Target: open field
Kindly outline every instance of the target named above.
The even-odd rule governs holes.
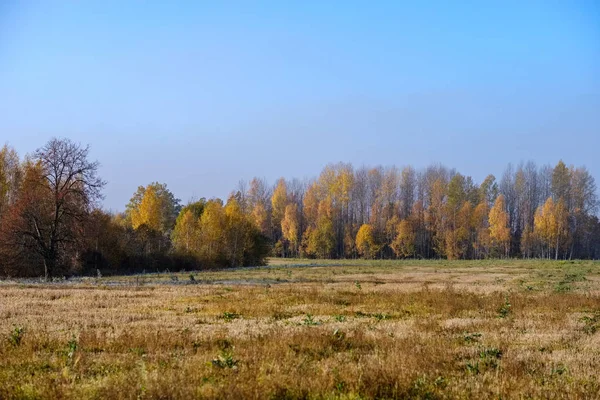
[[[268,267],[222,271],[153,274],[82,279],[47,284],[28,280],[0,282],[0,398],[350,398],[600,398],[600,263],[532,261],[318,261],[274,259]]]

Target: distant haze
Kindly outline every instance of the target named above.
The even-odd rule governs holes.
[[[0,3],[0,145],[7,141],[22,155],[34,151],[52,137],[65,137],[92,146],[91,157],[101,162],[100,176],[108,181],[104,208],[121,211],[138,186],[161,181],[184,203],[192,197],[226,197],[242,178],[263,177],[273,184],[278,177],[315,177],[326,164],[342,161],[360,165],[411,165],[418,169],[439,162],[481,182],[491,172],[499,178],[507,163],[530,160],[555,165],[560,158],[568,164],[585,165],[597,180],[600,173],[600,2],[575,0],[562,2],[526,1],[480,2],[472,6],[458,2],[338,2],[206,2],[62,1],[9,1]]]

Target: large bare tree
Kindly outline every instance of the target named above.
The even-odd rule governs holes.
[[[59,267],[67,265],[75,259],[79,252],[78,243],[82,236],[84,224],[94,206],[102,199],[101,190],[105,183],[98,175],[99,162],[88,160],[89,146],[84,147],[67,139],[54,139],[35,152],[33,161],[35,168],[39,169],[39,177],[35,191],[38,203],[26,205],[23,215],[25,221],[23,234],[33,239],[34,248],[43,259],[46,279],[54,275]]]

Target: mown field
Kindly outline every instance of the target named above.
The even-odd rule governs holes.
[[[409,398],[600,398],[600,263],[588,262],[504,261],[337,261],[271,260],[269,267],[206,272],[171,273],[80,279],[50,283],[30,281],[0,281],[0,399],[20,398],[69,399],[106,398],[114,399],[227,398],[326,398],[330,399]]]

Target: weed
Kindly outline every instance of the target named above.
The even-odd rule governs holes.
[[[553,367],[551,371],[551,375],[562,375],[568,372],[568,368],[564,365],[563,364],[559,364],[554,367]]]
[[[237,369],[237,364],[238,366],[239,360],[234,359],[233,351],[228,349],[229,350],[222,350],[220,354],[216,358],[211,361],[211,364],[216,367],[224,369]]]
[[[500,318],[504,318],[508,317],[511,312],[511,304],[509,301],[508,296],[507,298],[506,296],[505,301],[498,311],[499,315]]]
[[[355,282],[355,286],[358,290],[362,290],[362,286],[361,286],[360,282],[356,281]]]
[[[241,317],[241,315],[234,312],[232,312],[224,311],[220,318],[226,321],[226,322],[230,322],[236,319],[242,318]]]
[[[482,366],[489,368],[496,369],[498,366],[498,361],[502,356],[502,351],[496,348],[487,348],[480,351],[479,356]]]
[[[463,339],[465,343],[473,343],[478,342],[482,335],[481,333],[470,333],[464,332],[463,335]]]
[[[340,322],[344,322],[346,321],[346,317],[345,315],[341,315],[339,314],[334,316],[335,321]]]
[[[68,341],[67,345],[68,349],[68,353],[67,354],[70,359],[72,358],[77,350],[78,346],[78,341],[74,334],[71,339]]]
[[[141,347],[133,347],[135,348],[130,348],[130,351],[136,355],[141,357],[145,355],[146,353],[146,349]]]
[[[600,330],[600,311],[596,311],[593,316],[585,316],[580,319],[584,324],[583,328],[582,328],[585,333],[589,335],[591,335],[595,333]]]
[[[22,341],[25,331],[24,327],[20,326],[14,326],[12,331],[10,332],[9,337],[9,341],[12,345],[16,347],[20,345]]]
[[[479,374],[480,371],[479,366],[479,362],[470,363],[472,362],[467,362],[466,367],[468,373],[475,375]]]
[[[496,348],[489,348],[482,350],[480,353],[480,358],[482,359],[491,358],[500,359],[502,356],[502,351]]]
[[[378,322],[384,320],[386,320],[390,318],[389,314],[383,313],[376,313],[372,315]]]
[[[306,326],[313,326],[320,325],[321,323],[317,321],[316,322],[311,314],[306,314],[305,319],[304,317],[303,322],[302,324]]]

